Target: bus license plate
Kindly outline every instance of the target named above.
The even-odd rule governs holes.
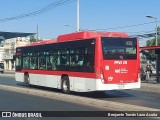
[[[125,87],[125,85],[123,84],[118,84],[118,88],[120,89],[124,89]]]

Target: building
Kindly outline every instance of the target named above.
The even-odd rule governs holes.
[[[0,62],[3,62],[4,64],[5,70],[14,70],[15,68],[15,59],[16,47],[21,46],[23,46],[29,43],[30,43],[30,36],[32,36],[36,34],[34,33],[21,33],[5,32],[0,32],[0,36],[3,36],[1,37],[0,38],[2,38],[3,38],[3,40],[1,39],[0,42]]]
[[[4,37],[2,36],[0,36],[0,62],[3,62],[3,57],[4,47],[3,49]]]
[[[15,68],[15,59],[16,47],[21,46],[25,46],[23,45],[29,44],[30,40],[29,41],[29,37],[16,37],[18,38],[13,38],[5,40],[3,47],[4,48],[3,57],[4,62],[5,70],[14,70]]]
[[[0,46],[0,62],[3,62],[3,56],[4,48]]]

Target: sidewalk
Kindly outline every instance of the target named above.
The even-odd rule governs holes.
[[[156,79],[156,75],[152,75],[152,77],[150,78],[146,78],[146,80],[142,81],[141,82],[141,86],[140,90],[145,91],[153,92],[157,92],[160,93],[160,83],[156,83],[158,82],[154,79]]]
[[[12,73],[16,71],[14,70],[4,70],[4,72]]]

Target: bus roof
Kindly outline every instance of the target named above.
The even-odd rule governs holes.
[[[90,31],[87,31],[83,32],[79,32],[68,34],[58,36],[57,40],[58,42],[69,41],[81,39],[87,39],[101,36],[102,37],[125,37],[125,38],[129,37],[126,33],[120,32],[96,32]]]
[[[98,32],[88,31],[84,31],[82,32],[78,32],[67,34],[61,35],[56,38],[58,39],[47,40],[35,42],[29,44],[25,46],[20,46],[20,47],[35,46],[39,45],[50,44],[60,42],[70,41],[82,39],[88,39],[98,37],[120,37],[127,38],[129,37],[126,33],[122,32]]]

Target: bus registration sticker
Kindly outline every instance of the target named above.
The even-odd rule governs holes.
[[[124,89],[125,88],[125,84],[118,84],[118,89]]]

